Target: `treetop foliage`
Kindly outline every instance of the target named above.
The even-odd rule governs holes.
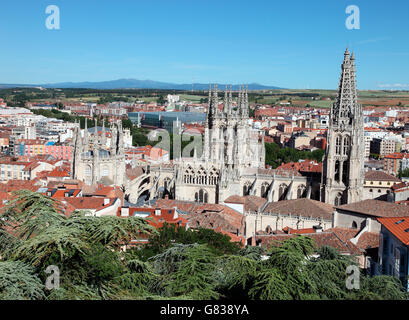
[[[287,240],[270,248],[252,247],[242,247],[231,242],[229,237],[209,229],[188,230],[172,225],[165,225],[156,231],[142,218],[94,217],[80,211],[66,218],[54,199],[25,190],[16,192],[16,198],[4,208],[0,222],[0,238],[2,242],[0,249],[0,299],[94,300],[139,299],[297,299],[408,299],[399,280],[389,276],[368,277],[362,274],[360,290],[347,290],[346,285],[346,267],[357,264],[354,257],[342,255],[332,247],[317,248],[311,238],[299,236]],[[57,266],[60,274],[60,287],[49,290],[44,287],[49,274],[44,271],[51,265]],[[130,247],[124,252],[122,247],[142,235],[149,235],[149,243]]]

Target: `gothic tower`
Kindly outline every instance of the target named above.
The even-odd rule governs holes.
[[[95,120],[95,127],[93,133],[88,133],[87,121],[85,124],[84,136],[81,138],[81,128],[77,127],[72,141],[73,153],[71,164],[71,178],[81,180],[91,185],[101,183],[108,185],[114,185],[119,186],[124,185],[126,169],[125,162],[124,139],[124,134],[122,126],[120,121],[116,126],[111,125],[111,140],[109,145],[107,142],[105,124],[103,124],[101,137],[98,131],[97,123]]]
[[[321,184],[321,201],[336,205],[352,203],[362,200],[363,192],[364,166],[364,132],[362,106],[357,103],[356,78],[356,71],[354,54],[350,55],[347,48],[344,55],[344,60],[341,67],[341,75],[338,90],[337,100],[332,106],[330,111],[328,132],[327,137],[327,146],[323,161],[323,170]]]

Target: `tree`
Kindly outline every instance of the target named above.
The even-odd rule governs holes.
[[[51,300],[82,299],[86,300],[109,299],[219,299],[227,298],[254,299],[387,299],[406,300],[408,296],[399,280],[390,276],[361,277],[359,290],[347,290],[346,285],[346,270],[349,265],[358,265],[355,257],[342,255],[333,248],[325,246],[317,248],[311,238],[297,235],[282,242],[273,243],[269,248],[253,247],[242,248],[231,242],[229,237],[209,229],[188,230],[175,225],[164,225],[157,233],[145,220],[138,218],[122,218],[114,216],[96,217],[88,215],[84,212],[77,212],[68,217],[64,215],[58,201],[30,191],[24,190],[14,193],[15,199],[4,208],[0,222],[0,238],[7,242],[1,246],[0,277],[0,299],[47,299]],[[49,265],[57,266],[60,272],[60,287],[52,290],[45,289],[44,283],[49,275],[45,271]],[[138,245],[124,252],[120,250],[133,239],[137,239],[141,235],[149,236],[149,243]]]
[[[35,273],[35,269],[32,267],[19,261],[0,261],[0,300],[18,300],[41,299],[45,297],[43,290],[44,286],[37,275]]]

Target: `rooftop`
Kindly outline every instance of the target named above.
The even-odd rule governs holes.
[[[276,202],[272,202],[268,204],[264,210],[264,212],[286,215],[303,216],[317,218],[322,218],[326,220],[332,220],[332,216],[334,209],[332,205],[318,201],[310,199],[304,198],[299,199],[285,200]]]
[[[347,204],[336,207],[337,210],[348,211],[362,214],[377,217],[394,217],[398,216],[400,217],[405,216],[409,216],[409,206],[378,200],[369,199],[349,204]]]
[[[386,218],[378,218],[377,220],[389,231],[403,243],[407,245],[409,245],[409,217],[401,218],[403,217],[390,217]]]

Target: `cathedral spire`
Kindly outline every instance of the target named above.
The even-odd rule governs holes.
[[[232,93],[232,85],[230,84],[229,96],[228,101],[229,99],[228,103],[229,107],[228,112],[230,116],[232,112],[232,100],[233,102]]]
[[[337,100],[333,105],[331,109],[331,120],[335,123],[341,122],[345,123],[350,123],[351,116],[356,112],[358,108],[356,87],[355,64],[355,58],[352,53],[351,57],[347,48],[344,54],[344,60],[341,67],[341,75],[338,89]]]
[[[106,147],[106,134],[105,125],[105,121],[103,118],[102,129],[101,143],[104,148]]]
[[[206,122],[206,128],[212,127],[212,117],[213,113],[212,106],[213,103],[212,98],[212,87],[210,83],[209,86],[208,103],[207,111]]]
[[[331,107],[327,134],[327,146],[323,161],[323,170],[321,188],[321,200],[336,206],[362,200],[363,192],[364,162],[365,147],[364,138],[364,126],[362,110],[362,106],[358,104],[357,97],[355,59],[354,54],[350,54],[347,48],[344,54],[344,58],[341,68],[341,73],[336,100]]]
[[[228,113],[228,94],[227,83],[225,86],[225,93],[223,107],[223,113],[226,114]]]
[[[215,115],[219,113],[218,106],[219,101],[218,100],[218,88],[217,84],[214,85],[213,100],[213,110],[212,110]]]
[[[84,141],[83,146],[84,148],[84,152],[87,152],[89,148],[89,143],[88,128],[87,124],[88,120],[89,119],[85,118],[85,122],[84,135]]]
[[[246,83],[246,85],[244,95],[243,108],[242,110],[243,116],[247,117],[248,115],[248,87]]]
[[[241,85],[239,85],[238,94],[237,106],[237,110],[238,114],[240,112],[241,102],[242,89]]]

